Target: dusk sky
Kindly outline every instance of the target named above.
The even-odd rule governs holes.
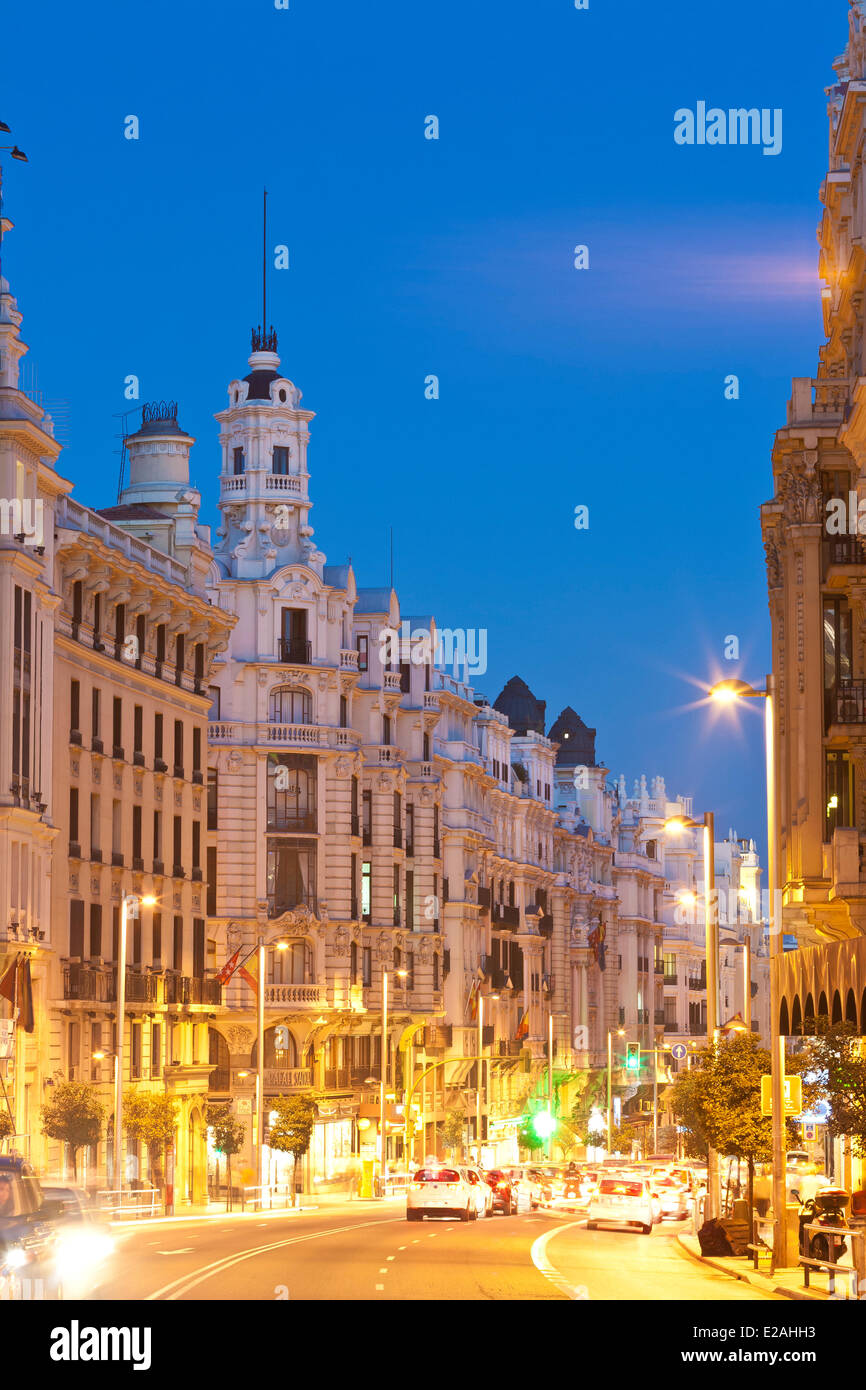
[[[718,828],[765,839],[760,709],[744,711],[741,727],[690,707],[708,674],[763,679],[769,660],[767,597],[758,508],[772,493],[770,451],[795,375],[814,375],[821,335],[816,233],[827,154],[826,88],[848,33],[846,0],[730,0],[725,6],[592,0],[586,12],[566,0],[412,3],[296,0],[279,12],[271,0],[85,7],[49,2],[4,16],[4,89],[0,114],[31,163],[4,162],[4,211],[16,223],[3,255],[46,403],[67,402],[60,467],[88,506],[115,503],[124,377],[139,376],[142,400],[177,398],[181,424],[194,435],[193,478],[204,494],[202,521],[214,523],[219,457],[214,412],[225,407],[227,382],[245,374],[250,328],[261,319],[261,187],[270,189],[270,244],[289,245],[290,270],[270,272],[269,316],[278,330],[282,367],[315,412],[309,458],[316,540],[333,564],[351,555],[360,587],[388,582],[388,528],[394,526],[396,583],[404,614],[433,613],[441,626],[488,629],[488,672],[475,683],[491,700],[516,672],[547,702],[549,724],[569,702],[598,733],[598,755],[614,775],[665,774],[669,793],[693,794],[695,810],[715,809]],[[674,143],[674,111],[697,105],[782,109],[784,146],[776,158],[755,147],[681,147]],[[738,636],[743,660],[724,661],[726,636]],[[589,246],[589,270],[573,269],[574,245]],[[124,139],[124,117],[139,116],[140,140]],[[577,505],[590,507],[589,531],[574,529]],[[423,138],[428,114],[440,118],[439,141]],[[739,376],[741,399],[725,400],[724,380]],[[424,399],[427,375],[439,376],[440,400]]]

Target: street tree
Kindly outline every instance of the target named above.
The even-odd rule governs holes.
[[[161,1190],[164,1185],[164,1156],[174,1141],[178,1116],[178,1102],[172,1097],[163,1093],[151,1093],[130,1090],[124,1094],[123,1118],[127,1133],[138,1142],[145,1145],[148,1157],[148,1177],[152,1186]]]
[[[866,1056],[855,1026],[849,1022],[832,1024],[824,1017],[817,1020],[817,1033],[805,1043],[806,1065],[813,1077],[818,1099],[830,1105],[826,1122],[829,1133],[834,1137],[849,1136],[855,1153],[859,1158],[866,1158]]]
[[[453,1160],[455,1151],[462,1148],[464,1140],[465,1122],[464,1112],[456,1106],[446,1112],[445,1120],[438,1127],[439,1137],[444,1147],[448,1150],[449,1156]]]
[[[106,1111],[94,1088],[82,1082],[64,1081],[54,1084],[50,1100],[41,1106],[42,1133],[48,1138],[60,1141],[69,1147],[72,1159],[73,1177],[77,1182],[77,1153],[82,1148],[98,1144]],[[5,1117],[0,1117],[0,1137],[3,1137],[2,1121]]]
[[[0,1142],[9,1137],[15,1133],[15,1124],[11,1115],[8,1112],[4,1111],[0,1113]]]
[[[232,1211],[232,1185],[231,1164],[232,1156],[243,1148],[246,1132],[244,1123],[235,1116],[230,1105],[208,1102],[205,1114],[207,1127],[211,1130],[213,1137],[213,1146],[216,1151],[225,1155],[227,1167],[227,1210]]]
[[[293,1206],[295,1201],[295,1172],[298,1162],[308,1152],[317,1111],[316,1101],[307,1095],[281,1096],[276,1098],[271,1107],[275,1115],[270,1127],[270,1148],[291,1153],[293,1157]]]
[[[518,1133],[518,1143],[520,1147],[528,1150],[532,1153],[544,1147],[545,1139],[539,1135],[532,1123],[533,1117],[528,1115],[523,1117]]]

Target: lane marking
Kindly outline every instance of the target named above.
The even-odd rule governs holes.
[[[294,1237],[252,1248],[212,1262],[192,1272],[200,1277],[193,1278],[188,1274],[175,1280],[146,1296],[145,1301],[156,1301],[167,1295],[170,1301],[175,1301],[213,1276],[258,1255],[297,1244],[384,1224],[394,1224],[403,1218],[395,1217],[382,1220],[359,1223]]]
[[[405,1250],[408,1247],[405,1245],[398,1247],[398,1250],[401,1251]]]
[[[387,1268],[388,1267],[381,1267],[378,1272],[380,1274],[386,1274],[389,1272]]]
[[[553,1237],[566,1230],[584,1225],[580,1220],[549,1229],[532,1244],[530,1255],[533,1263],[542,1275],[571,1301],[585,1301],[588,1297],[586,1291],[581,1292],[564,1277],[549,1260],[546,1251],[547,1244]]]
[[[375,1286],[375,1290],[378,1291],[384,1291],[384,1287],[386,1287],[382,1284],[376,1284]]]
[[[387,1257],[387,1260],[390,1262],[394,1261],[396,1257],[392,1255],[392,1256]]]
[[[161,1255],[172,1255],[193,1252],[194,1247],[185,1247],[169,1250],[159,1250],[155,1252]]]

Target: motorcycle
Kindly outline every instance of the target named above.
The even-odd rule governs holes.
[[[801,1202],[798,1215],[799,1223],[799,1247],[801,1255],[820,1261],[830,1261],[832,1248],[834,1263],[838,1263],[847,1251],[847,1241],[838,1237],[832,1238],[819,1231],[811,1233],[806,1250],[806,1226],[817,1224],[829,1227],[848,1227],[846,1211],[850,1201],[850,1194],[842,1188],[828,1188]]]

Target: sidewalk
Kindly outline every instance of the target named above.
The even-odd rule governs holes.
[[[341,1194],[318,1195],[302,1193],[298,1206],[254,1208],[249,1206],[243,1212],[237,1200],[232,1211],[226,1211],[225,1201],[210,1201],[205,1205],[187,1208],[170,1216],[136,1217],[109,1222],[114,1229],[134,1229],[166,1224],[178,1224],[194,1222],[237,1220],[257,1221],[307,1214],[317,1211],[343,1210],[348,1214],[354,1211],[364,1211],[379,1207],[386,1208],[406,1198],[363,1198]]]
[[[737,1257],[701,1256],[699,1240],[694,1235],[683,1233],[677,1236],[678,1245],[690,1257],[723,1273],[762,1289],[793,1300],[814,1301],[841,1301],[845,1295],[840,1291],[849,1286],[847,1281],[837,1280],[837,1295],[832,1299],[827,1290],[828,1276],[817,1272],[811,1273],[809,1290],[803,1287],[803,1268],[779,1270],[773,1274],[755,1270],[750,1257]]]

